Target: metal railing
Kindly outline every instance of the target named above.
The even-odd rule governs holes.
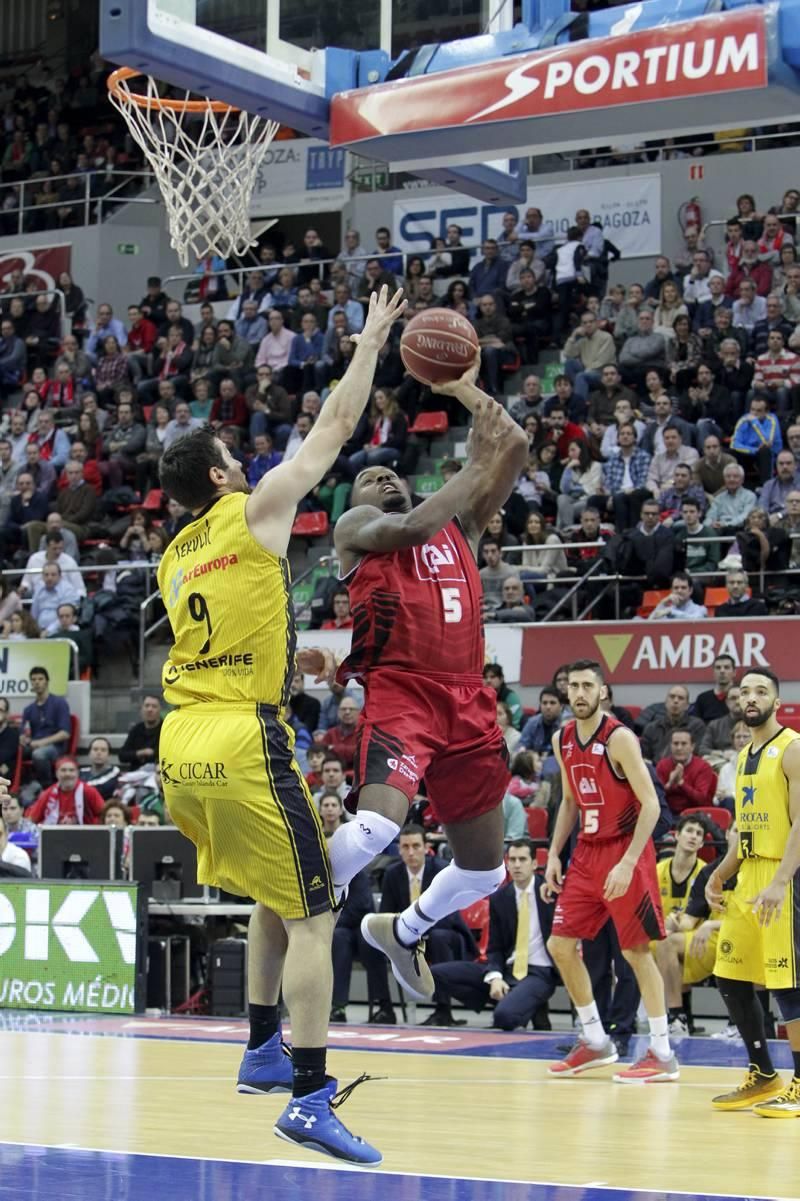
[[[68,208],[73,210],[83,218],[77,224],[84,226],[102,222],[105,218],[104,207],[132,203],[152,205],[160,203],[160,197],[146,197],[139,195],[119,195],[120,191],[133,180],[140,180],[141,190],[155,182],[152,173],[143,170],[127,171],[112,169],[69,173],[58,176],[39,176],[11,183],[0,184],[0,220],[5,236],[20,235],[36,231],[35,215]],[[68,179],[79,179],[83,185],[71,195],[41,204],[33,199],[45,183],[55,183],[62,187]],[[98,179],[111,177],[120,179],[110,190],[100,193],[92,192]],[[7,228],[8,218],[15,218],[16,231]],[[6,205],[9,199],[17,202]]]

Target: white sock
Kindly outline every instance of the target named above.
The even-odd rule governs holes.
[[[464,908],[490,894],[504,883],[506,876],[505,866],[501,864],[496,868],[486,871],[470,871],[458,867],[455,863],[451,863],[444,870],[437,874],[418,899],[398,916],[395,927],[398,939],[406,945],[413,945],[437,922],[457,910]]]
[[[671,1059],[672,1051],[668,1036],[668,1016],[648,1017],[649,1024],[651,1047],[659,1059],[666,1060]]]
[[[388,818],[374,811],[359,810],[353,819],[339,827],[328,842],[328,849],[331,865],[335,897],[338,902],[344,888],[357,873],[364,868],[398,835],[400,827]]]
[[[592,1049],[599,1050],[606,1044],[608,1037],[600,1017],[597,1005],[594,1001],[585,1006],[576,1006],[578,1017],[581,1024],[584,1039]]]

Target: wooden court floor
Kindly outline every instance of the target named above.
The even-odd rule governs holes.
[[[558,1081],[546,1077],[549,1045],[564,1035],[476,1053],[333,1049],[329,1066],[344,1084],[364,1071],[385,1078],[362,1085],[338,1113],[348,1126],[382,1148],[386,1171],[504,1181],[546,1181],[570,1186],[607,1185],[631,1190],[790,1198],[800,1195],[800,1122],[768,1122],[749,1113],[723,1114],[709,1109],[709,1098],[740,1080],[741,1068],[717,1065],[684,1067],[680,1084],[624,1086],[611,1083],[612,1068],[576,1080]],[[80,1033],[0,1032],[0,1097],[2,1120],[0,1142],[224,1160],[303,1162],[320,1166],[329,1161],[276,1140],[270,1128],[286,1099],[237,1095],[234,1086],[241,1045],[179,1038],[119,1037]],[[742,1048],[725,1050],[731,1064],[741,1060]]]

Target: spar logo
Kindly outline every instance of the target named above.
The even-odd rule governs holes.
[[[572,107],[584,107],[593,99],[608,104],[630,103],[685,96],[752,86],[767,86],[763,13],[746,12],[738,15],[726,14],[724,23],[712,18],[628,33],[623,27],[617,36],[524,56],[518,64],[499,78],[496,62],[476,76],[476,84],[487,83],[491,73],[492,89],[506,93],[464,118],[466,124],[499,114],[520,116],[520,103],[532,98],[523,110],[533,116],[545,111],[567,111]],[[487,99],[486,88],[477,87],[478,94]]]
[[[17,940],[21,937],[23,941],[22,950],[25,961],[50,961],[59,946],[68,962],[79,964],[100,964],[100,956],[81,925],[101,897],[101,890],[70,890],[63,896],[63,885],[53,898],[53,890],[46,888],[30,888],[25,891],[23,921],[19,923],[18,914],[7,893],[0,893],[0,959],[13,949],[18,952]],[[136,963],[136,917],[130,893],[126,891],[102,891],[102,909],[115,936],[122,961],[129,966]],[[92,913],[96,931],[98,914]]]

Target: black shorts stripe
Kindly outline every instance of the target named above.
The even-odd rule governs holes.
[[[308,916],[327,911],[334,903],[329,867],[324,840],[313,802],[295,760],[290,746],[288,733],[271,707],[261,706],[259,712],[266,762],[273,794],[284,821],[292,848],[294,867],[305,911]]]

